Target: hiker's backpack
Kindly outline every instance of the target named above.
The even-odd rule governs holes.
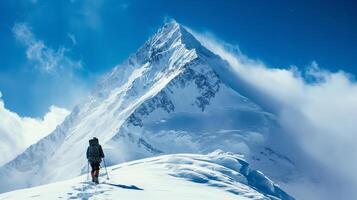
[[[89,162],[101,162],[101,158],[100,147],[98,141],[99,140],[95,140],[93,139],[89,141],[89,145],[90,144],[87,151],[87,157]]]

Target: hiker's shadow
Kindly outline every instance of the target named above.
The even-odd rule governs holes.
[[[136,190],[145,190],[134,185],[126,186],[128,185],[116,184],[107,183],[105,184],[109,185],[125,189]]]

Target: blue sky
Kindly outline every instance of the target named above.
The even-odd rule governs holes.
[[[342,70],[357,75],[357,62],[354,58],[357,51],[357,7],[355,2],[329,1],[253,1],[206,1],[202,0],[184,1],[138,1],[101,0],[93,1],[66,0],[60,1],[28,0],[9,1],[0,1],[0,89],[7,108],[23,116],[41,117],[52,104],[70,109],[75,104],[88,92],[95,82],[96,78],[124,60],[152,35],[164,22],[166,18],[174,18],[179,22],[197,31],[208,32],[229,43],[238,45],[242,52],[252,58],[260,60],[272,67],[288,67],[293,64],[303,69],[314,60],[323,68],[332,71]],[[42,45],[40,51],[31,51],[32,44]],[[54,66],[50,71],[43,66]]]

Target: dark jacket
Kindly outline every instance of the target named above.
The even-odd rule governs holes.
[[[100,144],[99,143],[98,139],[94,138],[90,140],[89,141],[89,147],[87,149],[87,153],[86,153],[88,161],[91,162],[101,162],[101,159],[104,158],[104,153],[102,148]]]

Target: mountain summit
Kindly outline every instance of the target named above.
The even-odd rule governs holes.
[[[85,103],[79,104],[58,128],[54,132],[30,147],[15,159],[0,168],[0,175],[3,179],[0,189],[1,192],[72,178],[86,172],[87,166],[85,151],[89,139],[95,136],[100,139],[106,153],[107,164],[112,165],[128,161],[162,154],[183,153],[207,153],[218,149],[245,154],[247,160],[273,177],[283,179],[295,171],[294,163],[286,156],[273,150],[265,141],[277,127],[274,115],[265,111],[257,104],[239,93],[238,89],[229,84],[226,79],[227,75],[228,63],[212,52],[207,49],[187,30],[176,22],[167,23],[135,53],[102,78]]]

